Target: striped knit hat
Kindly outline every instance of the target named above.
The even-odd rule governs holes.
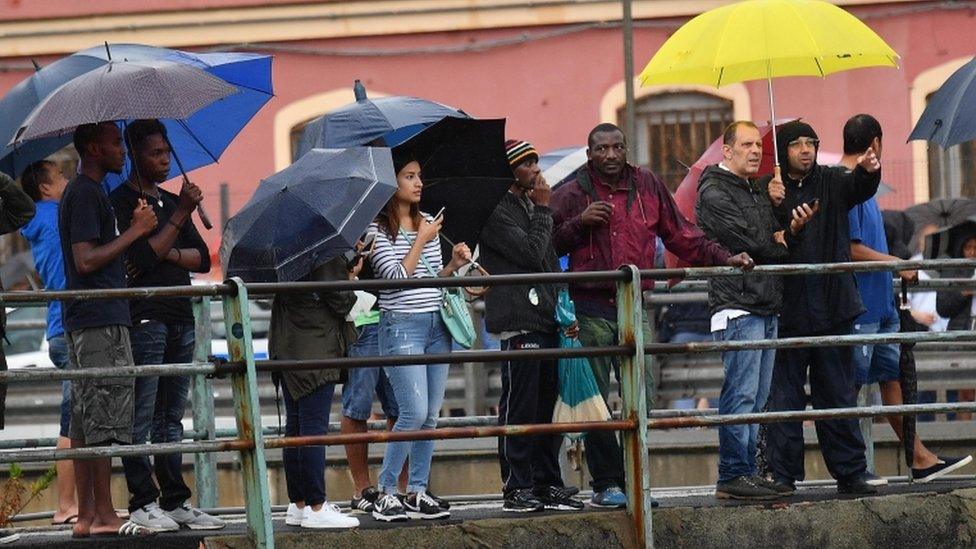
[[[526,141],[512,139],[508,139],[505,143],[506,154],[510,165],[513,170],[524,161],[533,156],[538,160],[539,154],[532,144]]]

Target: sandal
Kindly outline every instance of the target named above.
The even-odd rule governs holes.
[[[74,514],[67,517],[61,521],[57,521],[52,519],[52,525],[69,525],[77,523],[78,519],[78,514]]]

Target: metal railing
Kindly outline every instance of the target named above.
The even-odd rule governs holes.
[[[648,457],[648,430],[744,423],[968,411],[976,411],[975,403],[937,404],[780,412],[724,416],[677,413],[649,419],[645,396],[645,371],[655,354],[692,353],[758,348],[792,348],[825,344],[848,345],[929,341],[945,343],[976,340],[973,331],[958,332],[785,338],[773,340],[668,344],[644,342],[641,280],[742,275],[738,270],[722,267],[639,271],[631,265],[616,271],[577,273],[549,273],[460,278],[246,284],[237,279],[209,286],[142,288],[90,291],[0,292],[2,302],[43,302],[57,300],[163,297],[196,297],[197,341],[209,341],[210,298],[220,297],[223,305],[229,360],[209,361],[209,348],[199,344],[192,364],[57,371],[0,371],[0,382],[13,383],[89,378],[109,374],[114,377],[193,375],[194,429],[198,441],[163,444],[62,449],[31,447],[28,440],[18,449],[0,452],[0,463],[102,458],[150,454],[195,453],[199,492],[213,494],[212,479],[213,453],[231,451],[239,453],[249,539],[258,547],[274,547],[265,448],[415,440],[507,436],[611,430],[622,432],[628,509],[640,547],[653,545]],[[336,290],[509,285],[539,283],[603,282],[616,285],[617,298],[618,342],[616,346],[510,351],[466,351],[448,354],[296,360],[254,360],[248,302],[249,295],[263,296]],[[600,356],[620,359],[621,418],[603,422],[514,425],[486,425],[484,418],[472,418],[432,430],[343,434],[301,437],[264,436],[258,400],[257,372],[274,371],[491,361]],[[812,265],[759,266],[755,271],[783,275],[823,272],[892,271],[923,267],[929,269],[976,267],[976,261],[938,260]],[[216,439],[210,376],[229,376],[232,389],[237,431],[229,438]],[[976,281],[961,281],[953,287],[976,287]],[[201,507],[216,507],[216,500],[199,502]]]

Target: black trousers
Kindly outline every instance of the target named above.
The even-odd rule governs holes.
[[[773,374],[768,408],[769,412],[805,409],[808,401],[804,386],[809,375],[811,391],[809,399],[815,409],[856,407],[855,370],[851,346],[778,350]],[[837,480],[848,480],[866,472],[865,447],[856,419],[815,421],[821,452],[831,475]],[[799,481],[805,478],[802,422],[768,423],[767,456],[770,468],[775,478],[780,481]],[[852,323],[843,323],[823,332],[808,334],[780,334],[787,337],[847,335],[852,333]]]
[[[502,363],[502,389],[499,406],[499,425],[505,425],[551,423],[554,408],[558,393],[558,371],[556,359],[509,361]],[[498,453],[505,494],[517,489],[551,486],[563,486],[558,459],[558,455],[562,440],[562,434],[528,436],[498,437]],[[502,350],[514,350],[548,348],[558,347],[558,336],[554,333],[531,332],[502,341]]]

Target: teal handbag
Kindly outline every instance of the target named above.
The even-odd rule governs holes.
[[[456,343],[466,349],[471,349],[475,342],[477,337],[472,319],[464,296],[463,289],[458,287],[441,288],[441,305],[440,309],[441,317],[449,332]],[[439,275],[433,269],[422,252],[420,257],[425,267],[435,279]],[[400,233],[412,247],[413,242],[401,227]]]

